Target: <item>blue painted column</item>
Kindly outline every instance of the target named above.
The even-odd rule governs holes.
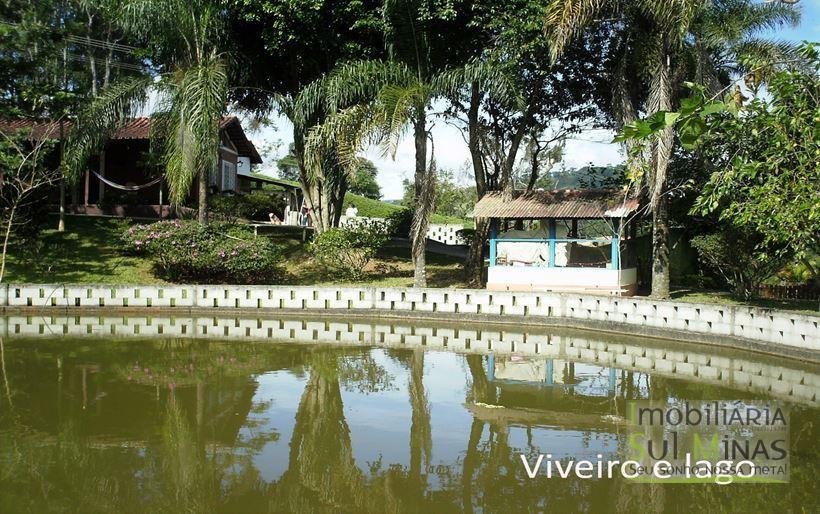
[[[609,371],[609,385],[608,389],[613,393],[617,392],[616,391],[616,369],[614,368],[610,368]]]
[[[549,258],[548,265],[550,268],[555,267],[556,257],[556,223],[555,219],[549,219],[548,223],[549,233]]]
[[[489,241],[490,249],[489,262],[489,266],[496,266],[497,249],[498,227],[498,220],[493,218],[490,222]]]
[[[545,383],[548,385],[553,385],[554,363],[552,359],[547,359],[546,364]]]
[[[620,269],[620,233],[620,219],[613,219],[613,228],[614,230],[611,245],[611,253],[612,269]]]

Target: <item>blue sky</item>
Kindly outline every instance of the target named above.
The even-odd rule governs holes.
[[[579,167],[591,162],[596,165],[616,164],[625,160],[619,145],[611,144],[612,133],[604,130],[588,130],[566,143],[564,165],[568,167]],[[414,160],[413,142],[405,137],[400,144],[395,159],[383,157],[377,148],[368,149],[364,155],[375,163],[379,170],[378,180],[384,199],[396,199],[402,196],[402,179],[410,178]],[[472,182],[469,164],[469,154],[460,130],[439,120],[432,129],[437,164],[441,168],[452,169],[465,185]],[[799,27],[783,29],[766,35],[797,42],[805,40],[820,41],[820,0],[800,0],[798,5],[802,12],[802,21]],[[285,154],[291,141],[291,127],[285,118],[275,118],[274,124],[249,135],[251,140],[260,148],[268,142],[280,142],[278,150],[274,155],[267,158],[260,171],[275,174],[276,160]]]
[[[812,41],[820,41],[820,0],[800,0],[797,5],[802,9],[802,21],[800,27],[778,30],[775,34],[780,38],[793,41],[801,41],[805,40]]]

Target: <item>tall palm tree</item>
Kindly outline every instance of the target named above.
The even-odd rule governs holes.
[[[228,78],[226,57],[218,51],[221,21],[220,8],[212,0],[125,0],[116,14],[116,20],[125,30],[141,37],[147,37],[157,50],[154,63],[162,72],[154,77],[138,77],[116,82],[104,90],[80,116],[68,142],[64,165],[68,176],[73,179],[79,176],[89,157],[115,132],[148,106],[149,100],[153,100],[152,144],[157,145],[164,158],[165,176],[171,202],[178,205],[187,197],[194,179],[198,180],[199,221],[206,224],[208,179],[210,171],[216,167],[219,142],[219,125],[227,105]]]
[[[711,85],[727,79],[730,73],[742,72],[763,62],[773,62],[792,51],[789,45],[753,37],[761,29],[799,23],[799,12],[789,5],[756,3],[751,0],[641,0],[625,3],[614,0],[555,0],[549,7],[546,22],[546,32],[551,44],[552,57],[557,58],[570,40],[602,14],[616,17],[622,37],[623,59],[616,68],[613,91],[613,110],[618,123],[622,125],[635,121],[639,109],[630,93],[636,89],[633,82],[636,78],[646,84],[648,90],[645,110],[648,117],[659,111],[671,111],[684,79],[696,79]],[[652,215],[653,241],[652,296],[662,298],[669,297],[669,243],[667,174],[674,143],[674,129],[670,126],[662,130],[646,153],[632,156],[631,168],[647,189]],[[639,70],[639,77],[629,72]],[[694,70],[690,71],[688,64],[694,64]]]

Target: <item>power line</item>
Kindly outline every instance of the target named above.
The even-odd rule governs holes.
[[[133,71],[138,71],[140,72],[145,71],[144,67],[135,64],[112,61],[107,62],[104,60],[76,54],[68,54],[66,59],[76,62],[89,63],[93,61],[95,64],[106,65],[117,68]]]
[[[67,34],[65,38],[68,42],[90,46],[119,52],[132,54],[143,49],[133,46],[99,39],[85,36],[79,36],[71,34]],[[22,28],[21,24],[4,20],[0,20],[0,24],[18,28]]]
[[[139,48],[114,42],[101,40],[99,39],[82,36],[78,36],[69,34],[65,38],[70,42],[91,46],[108,50],[111,50],[119,52],[132,54],[139,50]]]

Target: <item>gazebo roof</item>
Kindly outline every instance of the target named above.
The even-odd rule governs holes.
[[[504,201],[503,192],[489,192],[475,205],[472,216],[478,218],[535,219],[544,218],[579,219],[619,218],[628,216],[639,208],[640,204],[638,199],[630,196],[622,190],[612,189],[582,189],[568,190],[520,192],[515,193],[512,200]]]

